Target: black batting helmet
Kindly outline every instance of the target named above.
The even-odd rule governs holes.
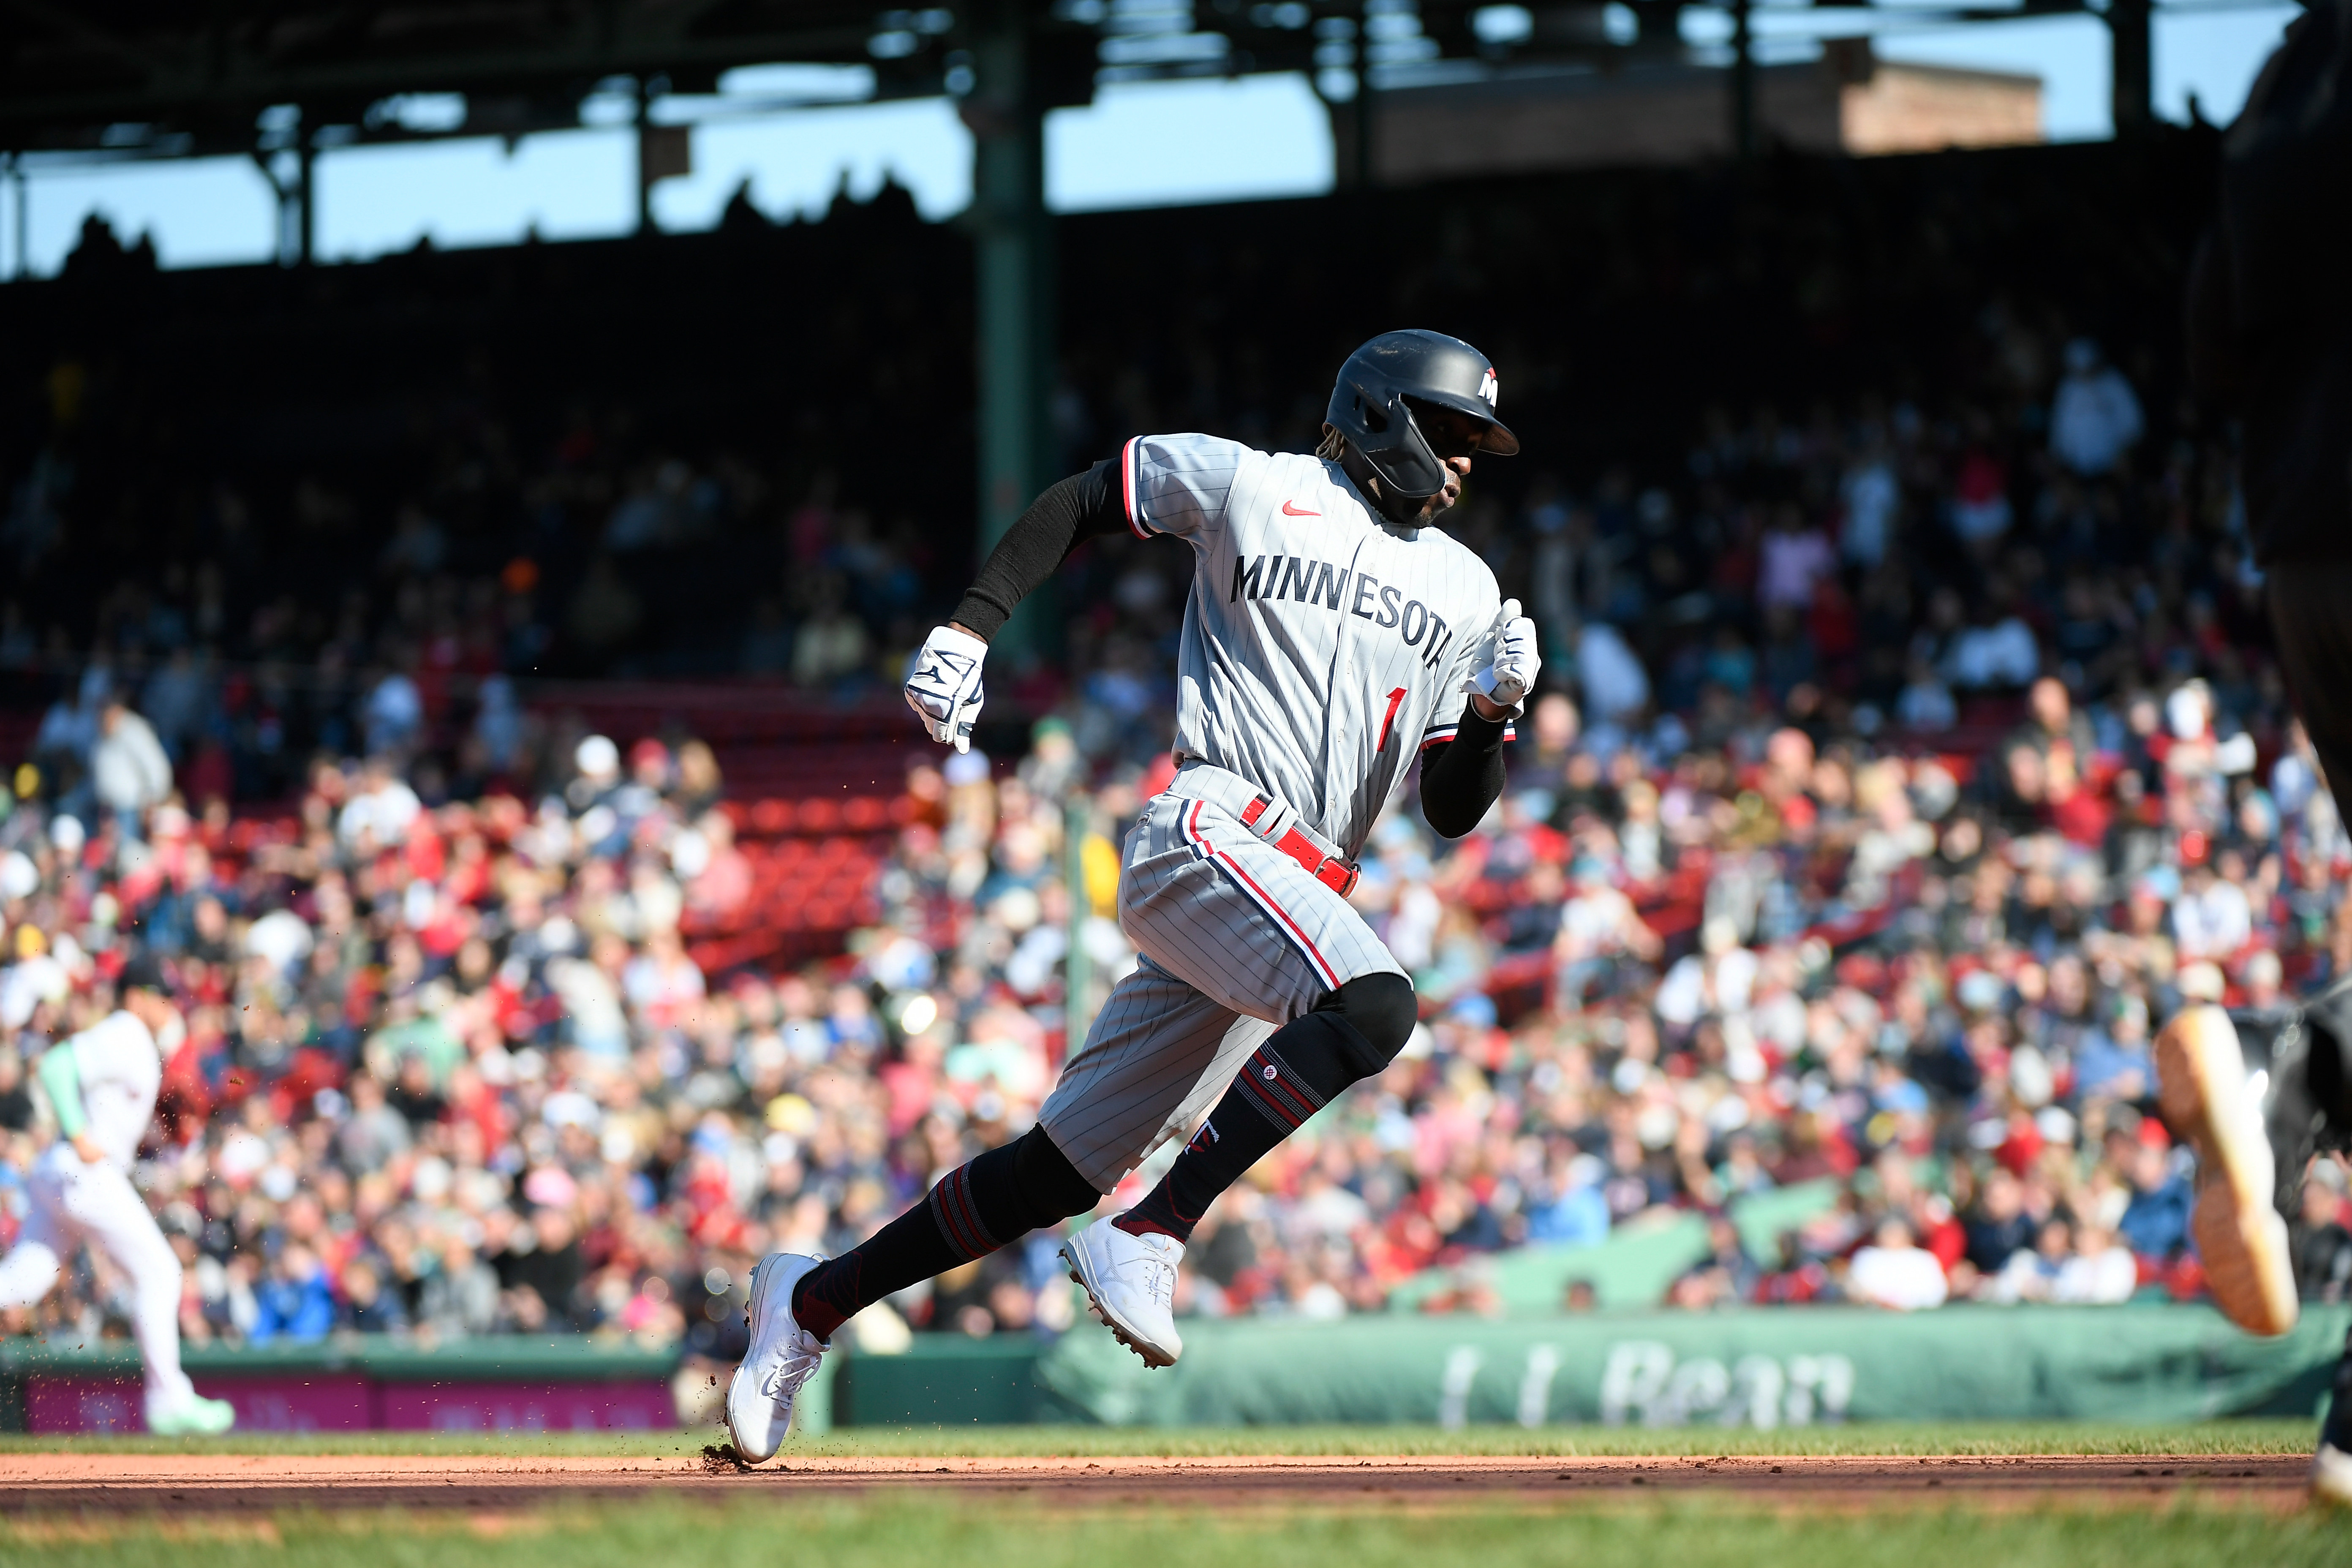
[[[127,959],[116,979],[118,995],[134,989],[148,989],[169,996],[171,988],[161,964],[154,955],[143,948]]]
[[[1328,423],[1358,448],[1385,485],[1405,497],[1420,498],[1436,494],[1444,486],[1445,471],[1414,419],[1414,405],[1449,409],[1478,419],[1485,426],[1477,450],[1497,456],[1515,456],[1520,448],[1517,437],[1496,418],[1497,382],[1488,358],[1468,343],[1435,331],[1414,329],[1382,332],[1356,350],[1340,368],[1326,416]]]

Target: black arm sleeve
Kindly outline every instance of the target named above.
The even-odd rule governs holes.
[[[1475,828],[1501,793],[1507,774],[1500,749],[1508,720],[1488,721],[1466,703],[1454,738],[1429,748],[1423,755],[1420,780],[1423,812],[1430,826],[1444,838],[1459,838]]]
[[[1126,528],[1125,510],[1114,460],[1103,459],[1083,473],[1058,481],[1043,491],[999,542],[951,617],[985,641],[993,637],[1023,598],[1045,581],[1080,542]]]

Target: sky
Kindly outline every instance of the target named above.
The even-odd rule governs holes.
[[[318,254],[344,261],[409,248],[425,237],[440,247],[621,235],[636,226],[632,132],[607,127],[524,137],[511,150],[494,138],[348,149],[320,154],[315,166]],[[1105,87],[1090,107],[1055,111],[1047,122],[1047,203],[1065,212],[1318,194],[1331,188],[1334,161],[1327,113],[1302,75]],[[693,130],[693,174],[655,186],[653,217],[665,229],[708,227],[746,179],[754,203],[772,216],[820,214],[842,185],[862,200],[888,175],[909,188],[926,216],[949,217],[971,199],[971,140],[947,100],[919,100],[810,109],[698,123]],[[218,158],[33,173],[23,195],[0,192],[0,274],[56,272],[89,213],[100,213],[125,237],[150,235],[167,268],[262,261],[275,252],[274,203],[267,180],[249,159]],[[2095,16],[2078,16],[1881,34],[1877,52],[1886,59],[2016,70],[2042,78],[2045,130],[2053,141],[2095,140],[2109,135],[2107,29]],[[2296,6],[2262,4],[2199,10],[2190,2],[2157,13],[2155,69],[2158,113],[2185,122],[2192,95],[2205,119],[2227,123]],[[807,91],[808,68],[759,68],[726,83],[730,89]],[[1686,13],[1686,35],[1728,26],[1718,13]],[[680,104],[681,114],[726,102],[716,99]],[[1767,16],[1759,35],[1772,45],[1778,19]]]

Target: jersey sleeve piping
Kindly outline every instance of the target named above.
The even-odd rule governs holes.
[[[1121,455],[1121,481],[1127,521],[1131,531],[1139,539],[1148,540],[1158,533],[1143,516],[1138,474],[1141,437],[1135,437],[1127,441]]]
[[[1432,746],[1451,742],[1458,735],[1459,724],[1436,725],[1425,732],[1417,751],[1426,751]],[[1507,743],[1517,740],[1515,726],[1507,723],[1500,739]]]

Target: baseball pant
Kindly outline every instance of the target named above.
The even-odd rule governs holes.
[[[1067,1062],[1039,1118],[1056,1147],[1098,1191],[1109,1192],[1166,1137],[1185,1137],[1224,1091],[1247,1058],[1280,1026],[1307,1012],[1349,979],[1402,969],[1348,900],[1240,822],[1232,774],[1191,769],[1147,807],[1127,839],[1118,893],[1119,923],[1142,953],[1138,968],[1113,989],[1080,1051]]]
[[[16,1246],[0,1259],[0,1308],[33,1306],[47,1294],[74,1247],[85,1240],[101,1250],[131,1278],[134,1296],[133,1327],[144,1370],[146,1408],[152,1414],[186,1401],[194,1391],[180,1364],[178,1323],[183,1276],[180,1262],[127,1175],[111,1164],[85,1164],[68,1144],[55,1144],[36,1162],[26,1182],[31,1205]]]

